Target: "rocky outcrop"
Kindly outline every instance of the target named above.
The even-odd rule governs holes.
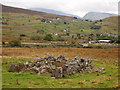
[[[63,55],[56,57],[52,55],[47,55],[46,57],[42,58],[38,58],[30,62],[21,63],[15,64],[11,64],[11,65],[8,71],[11,72],[28,72],[32,73],[41,74],[50,73],[51,75],[51,77],[60,78],[67,76],[65,75],[75,74],[73,73],[78,73],[86,71],[91,71],[93,70],[100,71],[103,70],[103,68],[100,70],[101,69],[96,69],[95,66],[92,65],[92,59],[86,58],[80,58],[76,56],[77,57],[75,57],[71,60],[69,60]]]

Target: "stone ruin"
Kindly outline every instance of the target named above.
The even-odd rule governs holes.
[[[65,59],[67,58],[63,55],[57,56],[59,57],[55,57],[52,55],[47,55],[46,57],[42,58],[38,58],[33,61],[29,62],[15,64],[11,64],[11,65],[8,71],[11,72],[18,72],[22,73],[27,72],[41,74],[50,73],[51,75],[51,77],[58,78],[62,78],[66,76],[66,75],[70,75],[76,73],[78,73],[86,71],[91,72],[94,68],[94,71],[99,72],[106,72],[102,70],[104,70],[104,68],[99,68],[99,69],[97,68],[96,70],[95,66],[92,65],[92,59],[86,58],[80,58],[76,56],[77,57],[75,57],[71,60]]]

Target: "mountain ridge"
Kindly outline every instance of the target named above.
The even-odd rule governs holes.
[[[96,12],[89,12],[82,18],[85,19],[92,20],[93,21],[103,19],[114,16],[117,16],[117,14],[108,13]]]
[[[80,17],[76,15],[67,13],[60,11],[51,9],[41,8],[29,8],[30,10],[41,11],[47,13],[59,15],[69,16],[81,18],[82,17]]]

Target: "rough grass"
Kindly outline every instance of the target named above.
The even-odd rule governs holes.
[[[48,48],[36,48],[32,47],[34,48],[30,47],[32,48],[3,48],[3,57],[14,58],[28,58],[35,59],[33,58],[43,57],[48,54],[52,54],[56,56],[63,55],[64,55],[68,58],[73,58],[74,56],[78,56],[84,58],[92,58],[96,60],[100,60],[110,64],[113,63],[113,64],[117,63],[118,59],[118,52],[119,48],[115,48],[103,49],[87,48],[69,48],[65,47],[65,48],[60,47],[54,48],[46,47]]]
[[[2,82],[3,88],[117,88],[118,86],[118,67],[116,61],[117,63],[118,56],[117,58],[118,49],[91,49],[65,48],[3,48],[3,58],[2,62],[3,70],[3,80]],[[46,55],[46,53],[57,55],[64,54],[69,58],[71,59],[72,58],[75,56],[83,57],[88,58],[93,58],[93,64],[98,67],[105,67],[106,71],[106,73],[105,74],[93,73],[77,73],[73,75],[68,76],[65,78],[59,79],[55,79],[51,78],[49,74],[38,75],[30,73],[17,73],[7,72],[8,69],[11,63],[15,63],[22,62],[30,61],[37,57],[42,57]]]
[[[13,29],[19,28],[23,29],[21,28],[27,27],[24,29],[30,28],[28,27],[32,28],[33,27],[35,29],[42,29],[40,28],[45,29],[45,28],[48,29],[56,29],[56,30],[51,30],[55,32],[57,29],[59,32],[59,30],[63,28],[64,29],[68,27],[69,25],[70,29],[72,29],[77,27],[77,30],[79,27],[79,29],[83,27],[85,28],[89,28],[90,26],[88,25],[92,25],[92,22],[83,21],[79,19],[79,20],[74,21],[74,22],[72,21],[73,19],[56,20],[55,19],[51,21],[54,21],[50,24],[51,23],[46,23],[39,21],[41,20],[36,20],[36,18],[41,18],[41,16],[35,15],[20,14],[12,13],[7,14],[9,13],[3,13],[3,17],[6,19],[2,21],[9,20],[7,21],[8,25],[3,25],[3,28],[9,28],[11,27]],[[70,23],[68,24],[64,24],[64,22]],[[53,27],[56,26],[56,28]],[[30,23],[29,21],[30,19]],[[13,27],[14,25],[14,28]]]
[[[96,24],[97,25],[101,26],[101,29],[97,32],[102,33],[109,33],[118,34],[118,25],[119,27],[118,22],[118,17],[116,16],[112,16],[114,17],[110,17],[103,19],[103,21]]]
[[[69,32],[74,33],[80,33],[81,29],[85,28],[84,32],[85,31],[84,33],[92,32],[95,30],[90,30],[90,26],[93,25],[93,22],[83,21],[79,19],[74,21],[73,20],[73,19],[54,20],[52,20],[52,23],[49,23],[41,22],[41,20],[36,20],[36,18],[41,18],[41,16],[35,15],[20,14],[16,13],[3,13],[3,17],[6,19],[3,19],[3,22],[7,22],[7,24],[2,25],[3,33],[3,40],[12,40],[12,38],[13,37],[14,37],[18,36],[18,38],[20,34],[24,34],[28,36],[30,36],[34,34],[36,34],[37,30],[43,30],[48,33],[64,33],[60,31],[68,28]],[[64,24],[64,22],[70,23],[68,24]],[[12,37],[7,38],[5,38],[9,36],[12,36]]]

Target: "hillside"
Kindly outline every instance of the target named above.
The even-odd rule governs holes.
[[[24,9],[11,7],[7,6],[3,6],[2,12],[3,10],[1,21],[3,32],[2,31],[3,39],[4,41],[8,41],[18,39],[22,40],[24,42],[31,42],[31,40],[33,40],[32,42],[37,42],[43,40],[46,34],[52,34],[54,42],[55,41],[69,41],[84,42],[84,41],[88,42],[88,40],[91,40],[96,39],[96,34],[104,34],[108,35],[109,34],[113,34],[118,35],[118,25],[117,16],[106,18],[102,20],[95,21],[83,20],[73,17],[57,15],[40,12]],[[95,34],[92,36],[90,35]],[[25,37],[20,37],[23,36]]]
[[[2,5],[2,12],[16,13],[21,13],[31,15],[39,15],[45,18],[55,18],[59,17],[64,18],[72,18],[70,17],[66,16],[68,17],[59,15],[44,13],[46,12],[37,11],[26,9],[25,9],[14,7]]]
[[[89,12],[82,18],[85,19],[92,20],[93,21],[102,19],[113,16],[118,16],[116,14],[106,13],[94,12]]]
[[[99,21],[97,22],[96,20],[96,25],[102,26],[101,27],[99,31],[99,32],[104,33],[102,32],[107,33],[111,34],[110,33],[114,34],[118,34],[118,16],[112,16],[114,17],[110,17],[103,19],[100,23]]]
[[[71,17],[58,15],[49,14],[41,12],[34,11],[18,8],[11,7],[7,6],[3,6],[3,10],[2,8],[3,14],[2,12],[3,16],[2,21],[3,27],[2,25],[3,31],[3,39],[6,40],[15,39],[21,35],[21,34],[25,34],[27,37],[25,38],[29,38],[33,35],[42,34],[39,32],[45,32],[42,35],[49,33],[55,34],[55,33],[63,35],[63,38],[66,33],[74,34],[81,33],[88,33],[96,31],[91,29],[90,29],[94,22],[86,21],[79,19]]]

